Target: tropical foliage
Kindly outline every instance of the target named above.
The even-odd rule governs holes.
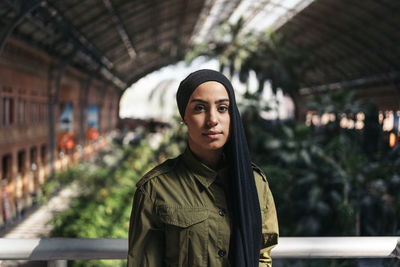
[[[316,108],[320,114],[333,113],[337,119],[325,125],[315,126],[308,126],[300,122],[265,121],[255,112],[246,117],[247,135],[253,159],[267,174],[277,207],[281,236],[352,236],[356,235],[369,236],[400,235],[400,165],[400,147],[389,148],[378,120],[377,110],[370,104],[363,103],[355,99],[352,92],[336,91],[309,101],[310,106]],[[352,120],[359,111],[365,114],[364,126],[363,130],[340,128],[339,119],[345,117]],[[355,261],[330,260],[325,262],[317,261],[304,261],[302,266],[358,266]],[[396,266],[399,261],[389,260],[383,266]],[[294,264],[291,260],[287,266]]]

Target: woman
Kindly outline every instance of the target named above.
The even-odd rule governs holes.
[[[175,159],[168,160],[147,173],[138,183],[134,199],[130,224],[129,239],[128,266],[200,266],[233,266],[238,267],[271,266],[270,250],[277,244],[278,228],[276,213],[272,195],[265,177],[261,170],[251,163],[240,115],[236,105],[233,88],[229,80],[221,73],[211,70],[199,70],[191,74],[181,82],[177,94],[177,102],[180,114],[188,129],[188,146],[184,153]]]

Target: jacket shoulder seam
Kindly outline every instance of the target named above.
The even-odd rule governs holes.
[[[267,182],[267,178],[265,174],[261,169],[261,168],[256,165],[256,164],[252,162],[251,164],[253,169],[253,171],[257,172],[262,178],[264,182]]]
[[[179,159],[179,157],[173,159],[169,159],[158,165],[149,171],[136,183],[136,187],[139,188],[143,186],[145,184],[153,179],[172,171],[174,168]]]

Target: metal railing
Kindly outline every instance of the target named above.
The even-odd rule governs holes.
[[[0,260],[32,260],[49,261],[51,266],[66,266],[66,260],[125,259],[127,254],[128,247],[128,243],[127,239],[96,239],[62,238],[22,239],[16,239],[0,238]],[[400,237],[396,236],[392,237],[280,237],[278,246],[272,250],[271,255],[274,258],[385,258],[396,258],[400,259]]]

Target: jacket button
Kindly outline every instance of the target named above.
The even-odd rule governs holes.
[[[218,251],[218,255],[221,257],[224,257],[226,255],[226,251],[221,249]]]
[[[224,209],[220,209],[219,211],[219,215],[222,216],[224,216],[226,212],[225,211]]]

